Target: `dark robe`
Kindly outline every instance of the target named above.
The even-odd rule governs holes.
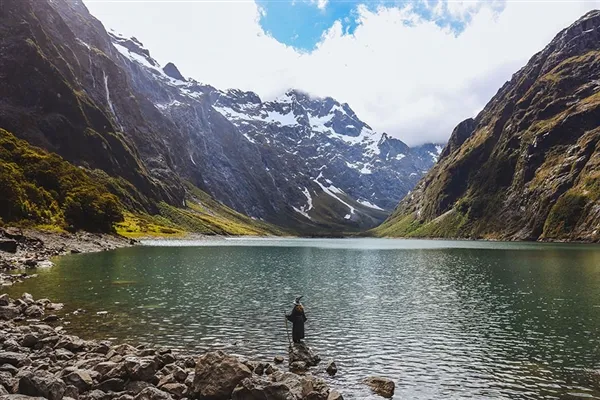
[[[303,308],[300,306],[295,306],[290,315],[286,316],[289,321],[293,323],[292,334],[293,342],[296,343],[300,342],[301,339],[304,339],[304,324],[307,319],[304,312]]]

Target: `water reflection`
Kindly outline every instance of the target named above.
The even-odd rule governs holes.
[[[210,246],[146,247],[59,258],[56,267],[9,290],[18,294],[23,291],[66,303],[65,313],[84,307],[90,312],[69,318],[71,331],[82,336],[164,344],[189,352],[217,348],[266,360],[284,352],[287,345],[283,313],[289,311],[295,294],[304,294],[307,304],[307,338],[325,357],[335,359],[341,371],[331,383],[341,388],[348,399],[374,398],[358,381],[370,374],[386,375],[397,381],[397,398],[570,398],[576,396],[600,397],[596,375],[590,372],[600,364],[597,333],[600,326],[600,247],[592,246],[463,242],[368,240],[246,240],[215,242]],[[109,311],[107,317],[96,316],[96,311]]]

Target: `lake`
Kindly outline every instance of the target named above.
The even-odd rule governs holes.
[[[89,312],[65,317],[66,330],[83,337],[165,345],[184,351],[200,352],[216,348],[266,361],[286,353],[287,343],[284,313],[291,311],[294,297],[301,294],[307,311],[307,343],[317,349],[324,361],[335,360],[340,371],[329,383],[340,390],[346,399],[376,399],[359,381],[369,375],[382,375],[396,381],[396,399],[455,399],[476,398],[499,399],[543,399],[600,398],[600,332],[600,246],[594,245],[379,239],[234,239],[199,241],[151,241],[142,246],[92,254],[69,255],[55,259],[56,267],[37,271],[40,276],[4,290],[14,296],[25,292],[66,304],[64,312],[69,313],[80,307]],[[107,310],[107,316],[95,314]]]

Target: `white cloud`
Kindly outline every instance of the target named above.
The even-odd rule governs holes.
[[[556,33],[577,19],[587,10],[600,7],[600,1],[540,2],[508,2],[500,13],[470,2],[456,3],[450,2],[444,6],[458,15],[470,15],[471,19],[464,31],[459,35],[421,19],[409,9],[381,8],[375,11],[359,8],[358,17],[360,24],[353,35],[346,34],[339,22],[326,31],[316,49],[312,53],[299,52],[280,43],[263,31],[259,24],[261,9],[252,2],[176,2],[142,3],[96,2],[85,0],[91,11],[109,27],[141,40],[156,59],[163,63],[173,61],[184,74],[221,88],[235,87],[255,91],[265,98],[271,98],[291,87],[298,88],[320,96],[331,96],[343,102],[348,102],[362,119],[379,131],[386,131],[410,144],[446,140],[456,124],[482,108],[504,82],[552,39]],[[431,6],[440,8],[438,1]]]
[[[328,0],[316,0],[317,6],[320,10],[324,10],[326,7],[328,3]],[[313,1],[314,3],[314,0]]]

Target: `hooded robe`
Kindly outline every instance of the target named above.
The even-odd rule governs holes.
[[[292,332],[292,336],[294,343],[298,343],[302,339],[304,339],[304,324],[307,320],[304,311],[303,307],[300,305],[296,305],[290,315],[285,316],[293,325]]]

